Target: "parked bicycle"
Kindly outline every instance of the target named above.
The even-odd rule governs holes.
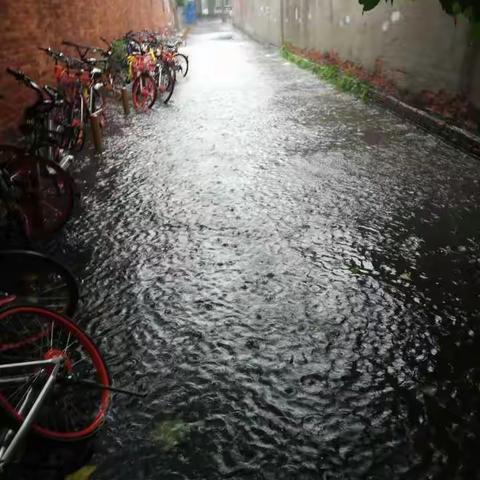
[[[0,473],[8,463],[13,462],[21,444],[29,432],[59,442],[81,441],[95,434],[103,426],[114,392],[143,398],[146,394],[112,386],[111,378],[103,356],[93,341],[81,328],[68,318],[46,308],[30,306],[12,306],[16,296],[7,296],[0,300],[0,339],[0,408],[5,413],[7,426],[5,433],[0,436]]]
[[[0,298],[14,296],[15,300],[11,305],[26,305],[41,306],[68,316],[73,316],[78,302],[79,294],[78,283],[70,270],[60,263],[47,256],[37,252],[22,250],[0,250]]]
[[[186,77],[188,73],[189,69],[189,58],[186,54],[179,52],[179,47],[184,44],[184,39],[167,37],[168,38],[160,38],[160,42],[165,50],[173,55],[175,63],[176,71],[179,72],[182,77]]]
[[[100,124],[103,128],[106,123],[105,96],[101,93],[104,86],[102,78],[104,73],[100,66],[105,67],[105,60],[90,58],[85,60],[73,58],[52,49],[39,47],[56,62],[54,71],[58,87],[64,94],[68,102],[69,108],[66,114],[68,118],[71,132],[69,147],[76,152],[81,151],[85,142],[87,121],[94,115],[100,117]]]
[[[36,93],[36,99],[34,103],[25,110],[22,124],[20,127],[21,132],[25,135],[25,142],[27,150],[31,153],[52,161],[60,162],[62,154],[62,148],[66,142],[65,138],[67,134],[66,123],[64,122],[63,109],[65,105],[63,98],[59,91],[47,85],[42,88],[28,76],[23,72],[9,68],[6,69],[7,73],[14,77],[19,83]]]
[[[104,127],[106,120],[105,91],[117,93],[127,84],[131,84],[133,105],[137,111],[145,111],[153,106],[157,98],[166,103],[172,98],[178,76],[185,77],[189,71],[189,57],[178,50],[184,41],[167,29],[159,34],[150,31],[130,32],[110,43],[102,37],[106,49],[69,41],[62,42],[65,46],[75,50],[74,57],[50,48],[41,48],[54,62],[55,87],[41,86],[22,71],[7,68],[7,73],[36,94],[36,101],[25,110],[21,130],[24,135],[24,148],[0,144],[0,228],[9,228],[15,223],[19,224],[27,238],[32,240],[48,238],[63,227],[72,214],[74,201],[74,186],[72,178],[64,169],[70,152],[79,152],[85,144],[88,121],[96,116]],[[79,296],[78,285],[72,273],[65,266],[49,257],[32,250],[0,250],[0,473],[20,456],[19,447],[29,433],[60,442],[78,441],[94,435],[104,423],[114,392],[136,396],[144,394],[113,386],[107,366],[96,344],[71,318],[75,313]]]
[[[128,81],[133,81],[132,86],[132,99],[134,107],[138,111],[144,111],[152,107],[156,100],[157,96],[156,79],[155,81],[156,58],[153,51],[145,44],[134,38],[131,34],[127,34],[128,45],[127,48],[128,55],[127,59],[128,65]]]
[[[0,469],[6,464],[13,461],[19,445],[29,431],[49,439],[68,442],[82,440],[94,434],[102,425],[111,402],[111,379],[103,357],[90,337],[67,317],[41,307],[25,306],[10,306],[15,300],[14,295],[0,299],[0,307],[5,308],[0,314],[0,330],[1,334],[0,353],[0,408],[5,413],[8,429],[0,440]]]
[[[29,155],[26,151],[16,147],[4,145],[0,145],[0,215],[5,222],[11,219],[19,221],[27,237],[31,239],[44,238],[58,232],[68,220],[72,212],[74,203],[74,188],[72,179],[57,163],[35,156]]]

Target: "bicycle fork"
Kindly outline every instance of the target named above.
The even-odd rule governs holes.
[[[56,132],[54,128],[54,123],[51,112],[48,116],[47,125],[47,129],[48,135],[54,135]],[[49,161],[55,161],[54,146],[53,146],[51,141],[49,141],[48,152],[47,156]]]
[[[0,371],[2,370],[33,366],[42,366],[54,365],[50,373],[48,378],[18,430],[8,430],[4,437],[0,450],[0,473],[3,469],[4,465],[8,464],[14,457],[17,448],[28,432],[45,398],[53,386],[61,364],[63,360],[60,356],[53,359],[4,365],[0,365]],[[22,403],[18,409],[18,413],[23,415],[33,395],[33,386],[29,387]],[[18,377],[16,380],[20,382],[25,380],[25,377]]]

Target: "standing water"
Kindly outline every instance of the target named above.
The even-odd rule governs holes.
[[[105,429],[98,436],[94,458],[96,480],[166,479],[474,479],[479,465],[479,385],[480,197],[479,192],[480,164],[383,109],[338,92],[283,60],[276,50],[259,45],[216,21],[197,26],[188,39],[191,70],[168,106],[157,105],[151,113],[118,120],[102,158],[78,163],[76,177],[83,179],[81,214],[67,229],[64,250],[75,257],[84,295],[79,321],[100,344],[116,384],[149,392],[145,399],[116,396]]]

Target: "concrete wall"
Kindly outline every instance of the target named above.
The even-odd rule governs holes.
[[[110,39],[117,38],[129,30],[158,29],[173,22],[173,13],[170,0],[21,0],[0,0],[0,81],[0,120],[0,141],[8,141],[16,134],[15,129],[23,109],[32,99],[32,94],[4,72],[7,66],[21,69],[35,79],[43,82],[52,81],[53,64],[44,53],[38,50],[36,46],[49,46],[67,51],[67,47],[62,47],[61,43],[63,39],[101,46],[100,35]]]
[[[450,93],[464,93],[480,108],[480,45],[478,41],[472,42],[468,23],[460,19],[456,22],[442,11],[439,0],[394,0],[393,5],[382,1],[376,9],[364,14],[357,0],[234,0],[234,23],[257,38],[279,45],[284,41],[299,47],[321,51],[336,51],[343,60],[350,60],[372,70],[378,59],[382,61],[386,72],[399,86],[412,92],[445,90]],[[277,20],[282,17],[279,4],[283,4],[283,27]],[[275,3],[279,6],[272,11],[271,3]]]
[[[248,1],[242,1],[234,0],[232,12],[234,24],[240,27],[254,38],[260,41],[277,45],[281,45],[282,41],[282,13],[280,0]]]

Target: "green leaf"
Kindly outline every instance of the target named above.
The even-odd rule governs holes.
[[[455,17],[462,15],[468,19],[473,25],[480,22],[480,0],[439,0],[440,3],[444,11],[448,14]],[[359,2],[363,7],[364,12],[374,9],[379,4],[381,0],[359,0]],[[391,3],[393,4],[399,0],[392,0]]]
[[[367,11],[374,9],[380,2],[380,0],[359,0],[361,5],[363,6],[363,10],[364,12]]]
[[[480,21],[476,21],[472,26],[472,34],[475,38],[480,39]]]
[[[463,11],[463,9],[459,2],[454,2],[451,7],[454,16],[461,14]]]
[[[410,282],[412,281],[412,273],[410,272],[403,272],[405,273],[401,274],[399,278],[405,281]]]
[[[97,467],[93,465],[86,465],[75,472],[66,476],[64,480],[90,480]]]
[[[454,2],[451,1],[453,0],[440,0],[441,5],[445,12],[451,15],[455,14],[454,13],[453,6]]]
[[[359,267],[355,265],[351,265],[349,268],[352,274],[356,275],[360,275],[362,272],[362,271]]]
[[[183,442],[190,432],[190,425],[186,424],[180,419],[176,419],[172,420],[167,420],[157,424],[151,434],[151,439],[163,449],[163,450],[168,451],[173,449]]]

